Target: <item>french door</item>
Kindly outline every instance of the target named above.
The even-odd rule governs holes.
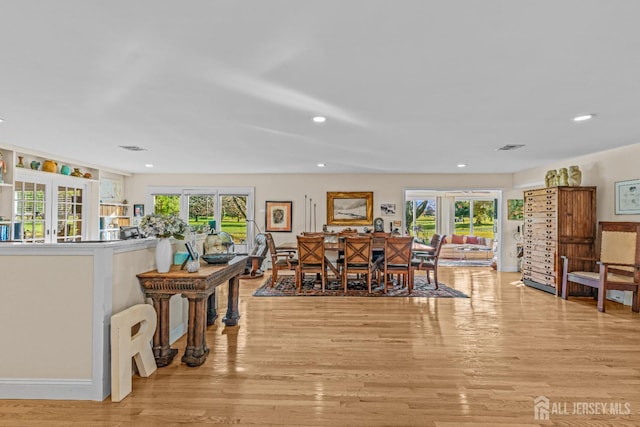
[[[51,243],[82,240],[86,232],[86,226],[83,215],[87,210],[84,205],[87,198],[88,185],[77,178],[23,171],[16,174],[16,179],[14,185],[13,218],[14,227],[13,234],[13,240],[34,243]]]

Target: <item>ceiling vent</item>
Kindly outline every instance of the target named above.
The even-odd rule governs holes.
[[[126,150],[139,152],[140,151],[148,151],[147,149],[139,146],[131,146],[119,145],[120,148],[122,148]]]
[[[505,145],[496,149],[496,151],[508,151],[515,150],[521,148],[525,146],[524,144],[508,144],[506,145]]]

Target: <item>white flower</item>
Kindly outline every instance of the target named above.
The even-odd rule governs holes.
[[[189,225],[177,216],[165,216],[157,214],[150,214],[143,217],[139,226],[146,235],[159,238],[166,238],[173,237],[183,241],[185,232],[190,229]]]

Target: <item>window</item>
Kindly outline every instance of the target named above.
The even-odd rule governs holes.
[[[244,252],[251,249],[255,234],[253,226],[249,227],[249,220],[253,220],[254,188],[201,187],[197,188],[167,187],[150,187],[148,191],[148,210],[151,206],[153,212],[165,215],[175,214],[187,222],[197,231],[206,230],[210,227],[214,227],[218,231],[224,231],[232,235],[236,248],[236,252]],[[241,246],[248,243],[248,248]]]
[[[455,234],[462,235],[469,235],[494,238],[494,207],[495,203],[493,199],[487,200],[473,200],[456,198],[455,205]]]
[[[424,242],[429,242],[436,229],[436,198],[426,198],[423,200],[410,200],[406,202],[406,224],[408,224],[408,234]]]

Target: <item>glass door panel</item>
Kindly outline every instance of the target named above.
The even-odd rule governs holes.
[[[472,235],[471,231],[470,210],[470,200],[455,200],[455,219],[454,217],[455,224],[455,234],[460,235]]]
[[[46,224],[46,217],[47,195],[48,193],[46,184],[35,182],[16,181],[14,193],[14,207],[15,211],[14,240],[21,240],[27,242],[44,242],[48,240]]]
[[[57,211],[57,241],[77,241],[82,240],[83,231],[82,228],[82,201],[83,189],[64,186],[58,186]]]
[[[435,232],[436,224],[436,202],[435,197],[423,200],[412,200],[406,202],[406,224],[408,224],[408,234],[413,237],[415,237],[419,240],[425,242],[429,242],[432,236]]]
[[[213,194],[192,194],[188,196],[188,224],[197,232],[203,230],[208,230],[210,226],[210,221],[215,221],[215,210],[217,195]],[[217,229],[217,224],[213,227]]]
[[[494,238],[494,200],[473,200],[473,217],[472,228],[474,236]]]
[[[235,245],[246,245],[247,233],[247,195],[222,195],[220,199],[221,201],[221,217],[220,230],[229,233],[233,238]],[[246,247],[242,248],[237,248],[235,252],[241,252],[246,251]]]

